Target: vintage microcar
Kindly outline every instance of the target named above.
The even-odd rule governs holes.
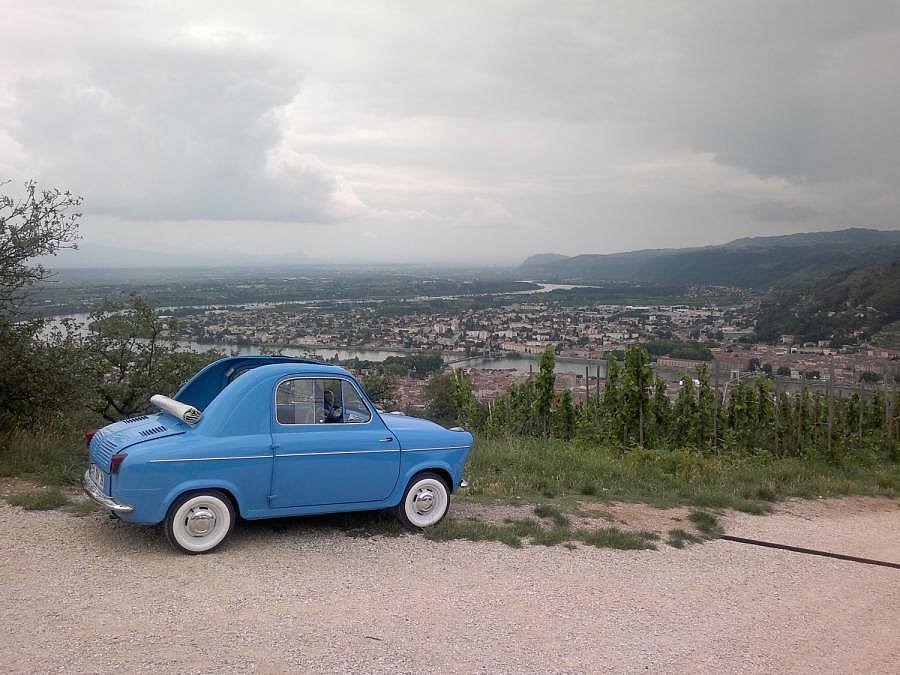
[[[467,485],[462,473],[473,443],[472,435],[461,429],[448,429],[427,420],[377,410],[353,376],[342,368],[306,359],[275,356],[241,356],[221,359],[200,370],[173,398],[154,396],[151,400],[162,412],[125,419],[98,430],[89,441],[90,464],[82,480],[86,494],[124,521],[149,525],[164,522],[167,538],[175,548],[190,554],[214,550],[231,532],[237,515],[250,519],[394,508],[403,524],[417,529],[437,524],[448,511],[451,492]]]

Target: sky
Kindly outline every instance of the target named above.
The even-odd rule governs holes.
[[[502,262],[550,251],[569,254],[724,243],[737,237],[858,227],[900,228],[900,3],[887,1],[609,2],[150,2],[0,2],[0,178],[10,194],[27,178],[84,195],[81,262],[98,265],[157,259],[289,260]]]

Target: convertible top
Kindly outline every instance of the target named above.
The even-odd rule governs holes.
[[[228,357],[215,361],[202,369],[183,386],[174,397],[177,401],[194,407],[203,412],[207,406],[225,387],[244,373],[261,366],[279,364],[306,364],[329,367],[329,364],[314,359],[298,357],[274,355],[245,355]]]

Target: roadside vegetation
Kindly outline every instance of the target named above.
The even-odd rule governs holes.
[[[7,497],[6,500],[11,505],[21,507],[26,510],[50,510],[69,505],[71,500],[67,495],[57,489],[50,489],[48,490],[14,494]]]
[[[601,548],[611,548],[625,550],[638,550],[655,549],[659,535],[653,532],[624,530],[614,527],[588,528],[573,528],[565,517],[557,510],[550,507],[550,514],[538,520],[533,518],[509,519],[500,525],[474,519],[462,520],[446,519],[434,527],[425,530],[424,536],[431,541],[444,541],[458,539],[474,541],[497,541],[519,549],[525,543],[547,546],[565,545],[572,547],[578,543]],[[540,508],[535,508],[535,514],[540,516]]]

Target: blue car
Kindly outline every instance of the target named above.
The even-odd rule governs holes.
[[[173,398],[154,396],[150,401],[163,412],[125,419],[98,430],[89,441],[90,464],[82,482],[87,495],[129,523],[150,525],[164,522],[167,538],[175,548],[187,553],[211,552],[227,538],[238,516],[253,519],[393,508],[402,522],[413,529],[436,525],[447,513],[451,493],[467,485],[462,473],[473,444],[473,435],[459,428],[448,429],[427,420],[377,410],[353,376],[342,368],[306,359],[275,356],[241,356],[221,359],[200,370]]]

